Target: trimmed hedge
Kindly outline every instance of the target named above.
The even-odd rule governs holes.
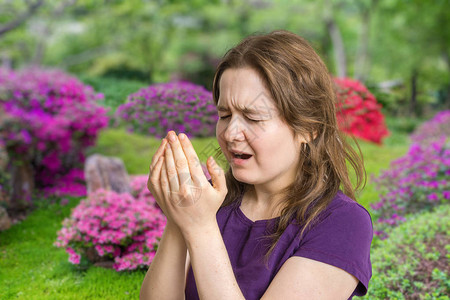
[[[437,206],[433,211],[409,216],[408,221],[393,229],[387,239],[380,241],[372,246],[371,260],[373,268],[373,275],[369,284],[368,295],[356,298],[361,299],[449,299],[450,289],[450,268],[448,262],[450,255],[450,204]]]

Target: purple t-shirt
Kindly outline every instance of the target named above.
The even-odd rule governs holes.
[[[270,257],[267,269],[262,259],[266,251],[267,239],[260,239],[269,232],[273,232],[274,226],[265,229],[269,221],[278,221],[279,217],[268,220],[258,220],[254,222],[246,217],[240,209],[242,194],[231,205],[221,208],[217,213],[216,217],[230,260],[237,282],[246,300],[260,299],[286,260],[293,256],[300,256],[332,265],[340,268],[355,276],[360,281],[349,299],[356,295],[361,296],[367,293],[368,284],[372,274],[370,255],[370,248],[373,236],[373,229],[371,216],[365,208],[339,191],[328,207],[319,216],[319,221],[309,230],[304,232],[304,237],[300,240],[298,236],[302,228],[293,222],[287,227]],[[185,294],[187,300],[199,299],[192,267],[190,267],[187,278]]]

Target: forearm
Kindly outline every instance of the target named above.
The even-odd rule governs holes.
[[[191,259],[191,265],[193,270],[198,292],[200,299],[206,300],[213,299],[245,299],[239,287],[234,274],[227,251],[218,226],[214,226],[203,231],[192,234],[186,240]]]
[[[140,299],[184,299],[185,277],[185,270],[186,254],[187,248],[185,242],[181,233],[177,226],[167,225],[165,229],[156,254],[148,269],[140,290]]]

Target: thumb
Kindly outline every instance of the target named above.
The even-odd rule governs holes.
[[[211,176],[212,184],[213,182],[213,187],[217,190],[223,192],[227,190],[226,185],[226,181],[223,169],[219,166],[213,158],[213,156],[209,157],[207,163],[208,171]]]

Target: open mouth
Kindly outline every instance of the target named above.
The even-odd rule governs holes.
[[[251,158],[252,156],[253,155],[245,154],[240,154],[232,153],[232,154],[234,158],[243,159],[245,160]]]

